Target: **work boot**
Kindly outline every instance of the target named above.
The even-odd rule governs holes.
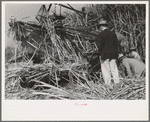
[[[119,83],[114,83],[113,86],[113,88],[116,88],[117,87]]]
[[[109,89],[112,90],[114,89],[113,85],[109,85]]]

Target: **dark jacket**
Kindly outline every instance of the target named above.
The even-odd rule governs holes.
[[[101,56],[101,58],[102,60],[111,59],[109,60],[113,59],[117,59],[118,55],[118,47],[119,43],[118,45],[118,40],[116,35],[115,32],[113,32],[107,29],[105,29],[105,30],[101,32],[98,36],[96,40],[97,47],[98,47],[99,53]]]

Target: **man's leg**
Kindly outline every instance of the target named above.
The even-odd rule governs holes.
[[[101,66],[102,74],[105,84],[110,85],[111,85],[111,78],[110,69],[109,60],[101,60]]]
[[[114,59],[113,58],[110,62],[110,69],[115,83],[119,83],[119,77],[118,68],[116,64],[116,60]]]

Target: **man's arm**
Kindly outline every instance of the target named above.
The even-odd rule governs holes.
[[[115,44],[116,48],[118,48],[118,52],[120,52],[119,47],[119,41],[115,32],[114,32]]]
[[[96,46],[97,44],[99,54],[101,55],[102,50],[103,46],[101,45],[103,45],[101,33],[100,33],[97,38],[96,41]]]

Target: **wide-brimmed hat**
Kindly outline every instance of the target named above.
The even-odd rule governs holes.
[[[106,20],[100,20],[98,24],[99,27],[103,25],[108,26],[108,24]]]
[[[135,51],[137,49],[134,47],[132,47],[128,50],[131,51]]]

